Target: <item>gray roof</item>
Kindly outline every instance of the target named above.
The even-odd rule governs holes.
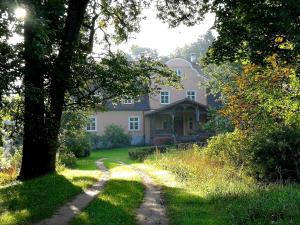
[[[146,111],[150,110],[149,97],[149,96],[145,95],[147,96],[143,96],[137,101],[136,99],[133,104],[124,104],[120,103],[115,105],[111,103],[111,102],[107,104],[107,110],[112,111]]]
[[[207,109],[207,106],[195,101],[189,99],[189,98],[186,98],[182,99],[172,103],[165,106],[152,111],[145,114],[146,116],[155,114],[171,108],[178,105],[185,103],[192,104],[190,105],[195,105],[205,110]]]

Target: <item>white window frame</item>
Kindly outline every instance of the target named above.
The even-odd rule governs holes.
[[[122,100],[122,103],[125,104],[134,104],[134,99],[130,98],[126,98]]]
[[[140,117],[138,116],[129,116],[128,119],[128,131],[140,131]],[[133,129],[131,129],[131,125],[130,127],[131,122],[135,122],[134,123],[137,122],[138,123],[138,127],[139,128],[135,129],[135,125],[133,124]],[[130,120],[133,119],[137,119],[137,121],[132,121]]]
[[[186,93],[186,97],[191,100],[194,101],[196,101],[197,97],[197,92],[194,90],[187,90]],[[188,94],[190,92],[194,92],[194,99],[193,99],[188,96],[192,96]]]
[[[170,104],[170,91],[166,90],[161,90],[160,93],[160,104]],[[162,102],[162,92],[167,92],[168,94],[168,102],[166,103],[167,102]]]
[[[97,130],[97,117],[95,116],[91,116],[90,115],[89,120],[94,119],[95,119],[95,129],[88,129],[88,124],[91,123],[90,120],[86,126],[86,131],[89,132],[96,132]]]

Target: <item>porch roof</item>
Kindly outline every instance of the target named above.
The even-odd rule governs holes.
[[[197,106],[204,109],[205,110],[207,110],[208,107],[207,106],[195,101],[188,99],[190,98],[187,98],[177,101],[165,106],[158,109],[154,110],[150,112],[145,113],[145,116],[148,116],[153,115],[160,112],[167,110],[181,104],[187,103],[193,105]]]

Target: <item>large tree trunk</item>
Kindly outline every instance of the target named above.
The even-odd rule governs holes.
[[[24,78],[25,92],[25,105],[24,128],[23,154],[22,163],[19,179],[28,179],[54,172],[55,168],[56,155],[58,144],[58,137],[61,117],[63,109],[65,94],[70,77],[70,68],[76,44],[86,8],[89,0],[69,0],[67,20],[66,18],[65,33],[61,45],[60,51],[51,77],[50,98],[50,109],[49,116],[45,117],[44,92],[44,79],[41,66],[42,64],[38,59],[40,58],[36,55],[35,36],[35,27],[29,21],[25,22],[24,32],[25,42],[25,66],[26,70]]]
[[[45,112],[43,82],[44,82],[42,68],[42,63],[40,59],[39,53],[36,24],[34,20],[35,15],[29,15],[25,22],[24,29],[25,59],[25,68],[24,81],[23,79],[25,90],[25,101],[24,118],[23,155],[21,169],[19,179],[25,180],[48,173],[50,170],[48,162],[49,160],[49,156],[45,150],[45,136],[45,127],[44,116]]]
[[[48,151],[51,156],[51,166],[53,171],[55,170],[55,166],[56,154],[58,146],[58,138],[60,125],[64,102],[65,93],[69,84],[71,70],[70,69],[78,38],[81,25],[82,25],[84,14],[89,0],[70,0],[69,5],[68,11],[68,15],[66,20],[65,33],[63,38],[59,55],[57,59],[54,71],[51,77],[50,97],[51,101],[49,118],[47,118],[48,141],[47,145]]]

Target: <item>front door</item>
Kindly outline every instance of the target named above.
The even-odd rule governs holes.
[[[174,120],[174,129],[175,135],[179,136],[183,136],[183,118],[182,116],[180,117],[175,117]]]

